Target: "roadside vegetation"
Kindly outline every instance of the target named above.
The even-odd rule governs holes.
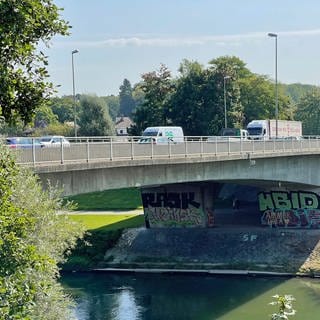
[[[29,169],[17,165],[14,158],[9,149],[4,146],[0,145],[0,271],[0,319],[46,319],[50,320],[65,319],[72,319],[70,312],[71,301],[64,293],[58,282],[59,269],[58,264],[63,263],[67,255],[76,244],[77,239],[82,238],[84,230],[80,224],[70,219],[67,215],[58,212],[69,210],[62,203],[59,191],[52,188],[44,192],[37,176]]]

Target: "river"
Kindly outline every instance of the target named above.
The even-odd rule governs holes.
[[[74,298],[76,302],[74,311],[78,320],[214,320],[256,320],[271,319],[271,314],[277,311],[276,307],[268,304],[273,300],[272,296],[276,294],[290,294],[295,297],[294,308],[298,313],[291,319],[319,320],[320,314],[320,279],[304,278],[262,277],[197,275],[165,274],[146,274],[72,273],[62,275],[61,283]]]

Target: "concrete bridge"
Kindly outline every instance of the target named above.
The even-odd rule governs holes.
[[[18,162],[24,165],[31,166],[45,184],[50,179],[51,184],[57,184],[64,189],[64,195],[70,195],[126,187],[141,187],[181,183],[214,181],[246,183],[251,185],[269,187],[290,185],[312,187],[320,186],[320,174],[318,168],[318,163],[320,152],[320,139],[265,141],[245,141],[237,139],[209,140],[207,136],[198,138],[192,137],[186,138],[185,143],[161,145],[140,144],[132,140],[115,138],[79,141],[68,147],[49,148],[17,150]]]
[[[317,192],[320,187],[320,172],[319,168],[320,148],[319,139],[262,141],[218,140],[211,141],[202,137],[196,140],[188,138],[184,143],[163,145],[141,144],[131,140],[120,141],[78,142],[69,147],[32,149],[18,153],[18,162],[24,165],[32,166],[45,186],[49,179],[51,184],[63,187],[65,196],[126,187],[140,187],[147,226],[154,227],[209,227],[213,225],[234,223],[233,210],[237,210],[236,224],[270,225],[300,227],[320,227],[320,199]],[[240,200],[241,208],[237,204]]]

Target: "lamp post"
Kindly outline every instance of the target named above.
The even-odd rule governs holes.
[[[277,67],[277,63],[278,65],[277,59],[277,43],[278,35],[274,33],[268,33],[268,36],[274,38],[275,40],[275,109],[276,127],[276,138],[278,138],[278,85],[277,76],[278,78],[277,72],[278,74]]]
[[[72,76],[73,94],[73,99],[74,117],[74,136],[77,137],[77,123],[76,106],[75,88],[74,71],[74,54],[78,53],[79,51],[76,49],[72,51]]]
[[[224,76],[223,80],[224,82],[223,81],[224,87],[224,124],[225,122],[224,127],[227,128],[227,114],[226,99],[226,80],[231,78],[229,77],[231,76]]]

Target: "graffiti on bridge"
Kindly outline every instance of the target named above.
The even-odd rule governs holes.
[[[195,200],[195,192],[170,192],[166,193],[162,192],[155,192],[153,193],[142,193],[142,199],[147,227],[148,226],[178,226],[182,227],[193,226],[201,226],[203,223],[202,211],[200,207],[200,203]]]
[[[261,210],[263,213],[261,219],[262,225],[268,225],[271,227],[280,227],[313,228],[320,228],[320,222],[319,196],[312,192],[305,192],[301,191],[295,192],[289,192],[278,191],[274,192],[262,192],[258,194],[260,212]]]
[[[189,209],[165,208],[159,208],[149,208],[145,209],[145,216],[151,226],[161,225],[164,226],[198,226],[202,225],[201,213],[197,209],[187,208]]]
[[[270,210],[266,210],[263,214],[260,222],[264,225],[279,227],[292,227],[315,228],[320,228],[320,210],[300,209],[295,210],[276,210],[274,211]]]

